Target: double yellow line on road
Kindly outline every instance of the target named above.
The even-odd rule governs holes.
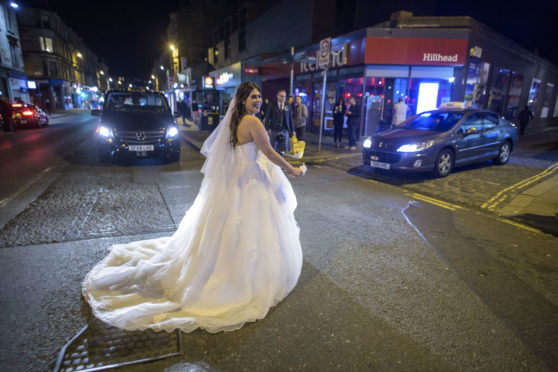
[[[454,211],[458,209],[462,209],[462,207],[461,206],[449,203],[433,198],[421,194],[413,193],[405,193],[409,196],[419,200],[441,207],[449,210]]]
[[[482,209],[487,209],[493,211],[497,205],[507,199],[508,195],[506,193],[517,191],[552,174],[553,173],[558,170],[558,163],[554,163],[543,171],[531,177],[521,181],[502,190],[482,205],[481,206]]]

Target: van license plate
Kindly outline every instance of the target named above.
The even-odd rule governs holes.
[[[129,145],[128,150],[129,148],[129,151],[143,152],[146,151],[154,151],[154,145]]]

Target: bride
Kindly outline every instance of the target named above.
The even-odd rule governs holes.
[[[263,126],[255,114],[259,112],[262,101],[260,90],[254,83],[242,83],[238,89],[223,120],[204,144],[201,151],[207,158],[202,169],[204,176],[199,193],[172,236],[112,246],[108,255],[88,273],[82,285],[82,292],[96,317],[113,326],[128,330],[164,330],[170,332],[176,329],[186,332],[201,328],[209,332],[230,331],[242,327],[244,323],[264,318],[270,308],[287,296],[297,283],[302,267],[302,252],[299,240],[299,229],[294,217],[297,202],[292,188],[281,168],[294,177],[303,176],[303,169],[292,166],[273,150]]]

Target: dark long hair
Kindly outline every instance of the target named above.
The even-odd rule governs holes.
[[[235,97],[235,105],[232,110],[231,122],[230,125],[231,133],[231,137],[230,141],[234,148],[238,143],[237,130],[240,122],[243,116],[247,114],[245,107],[245,102],[248,98],[253,89],[260,91],[259,87],[255,83],[249,82],[243,82],[237,89]]]

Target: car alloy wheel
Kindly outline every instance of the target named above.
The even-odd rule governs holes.
[[[511,146],[509,141],[505,141],[505,142],[501,144],[498,152],[498,156],[494,159],[494,163],[498,165],[502,165],[508,162],[511,152]]]
[[[436,159],[434,171],[435,175],[439,177],[444,177],[448,175],[451,171],[453,167],[453,154],[450,149],[446,149],[441,151],[438,155]]]

